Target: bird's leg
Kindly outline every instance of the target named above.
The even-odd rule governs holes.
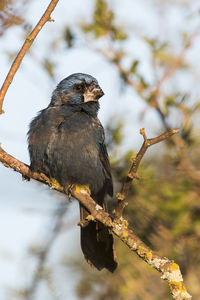
[[[90,191],[89,185],[75,185],[76,192],[78,193],[87,194],[91,195],[91,189]]]
[[[73,192],[71,192],[74,186],[74,184],[72,184],[68,185],[65,189],[65,193],[68,195],[69,201],[71,201],[72,193]]]
[[[55,178],[51,178],[50,185],[50,189],[56,189],[63,188],[60,184]]]
[[[69,198],[70,199],[72,195],[72,188],[73,190],[74,186],[77,193],[82,193],[91,195],[91,189],[90,191],[89,185],[83,185],[71,184],[66,187],[68,188],[65,188],[65,192],[66,192]]]
[[[87,194],[91,195],[91,191],[89,187],[89,185],[76,185],[75,188],[77,193],[80,193]],[[84,218],[86,219],[82,219],[78,224],[78,226],[84,227],[88,225],[90,221],[95,221],[94,217],[90,214],[89,214]]]
[[[80,221],[76,224],[79,226],[83,228],[87,226],[89,223],[89,221],[88,221],[85,219]]]
[[[80,221],[80,223],[79,221],[77,225],[82,227],[86,227],[89,223],[91,221],[95,222],[95,221],[94,217],[90,214],[88,214],[88,216],[83,220]]]

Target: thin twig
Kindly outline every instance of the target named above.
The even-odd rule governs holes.
[[[188,40],[185,44],[177,57],[176,63],[167,68],[163,74],[153,87],[146,87],[144,95],[142,93],[142,89],[140,82],[132,78],[132,74],[130,70],[124,68],[120,60],[114,60],[110,57],[117,57],[117,53],[118,54],[114,48],[109,47],[108,51],[95,49],[96,51],[101,53],[104,57],[110,61],[114,62],[115,65],[121,75],[123,75],[124,81],[127,85],[132,86],[139,96],[146,101],[147,97],[146,98],[147,93],[154,96],[152,102],[148,104],[155,109],[159,116],[165,129],[168,130],[170,127],[167,122],[165,114],[161,111],[159,104],[158,97],[161,93],[163,83],[174,75],[174,74],[183,63],[185,56],[187,51],[195,40],[195,38],[199,36],[200,30],[198,26],[195,31],[190,36]],[[183,170],[195,184],[200,185],[200,171],[194,166],[189,157],[184,140],[180,135],[174,135],[172,138],[173,141],[178,150],[180,161],[179,169]],[[112,56],[109,56],[111,52]]]
[[[0,91],[0,114],[5,113],[2,109],[4,99],[7,91],[9,87],[13,80],[14,76],[18,69],[23,59],[23,58],[31,46],[36,37],[46,22],[51,21],[49,22],[53,21],[50,16],[52,12],[57,4],[59,0],[52,0],[47,8],[45,12],[35,27],[32,31],[27,37],[23,45],[15,59],[11,67],[3,84]]]
[[[180,136],[182,135],[174,135],[172,138],[172,140],[176,147],[179,154],[180,161],[179,165],[179,169],[185,172],[187,172],[187,174],[192,181],[196,184],[199,185],[200,183],[200,171],[194,166],[189,157],[187,151],[186,145],[184,139]],[[168,130],[169,127],[167,122],[166,117],[161,110],[158,103],[157,99],[155,99],[155,106],[156,110],[158,113],[166,130]]]
[[[122,216],[124,208],[128,204],[125,200],[134,178],[138,179],[137,171],[140,163],[142,159],[148,148],[149,147],[166,139],[170,137],[179,131],[178,129],[170,129],[164,133],[157,137],[149,139],[147,138],[145,133],[145,129],[144,128],[140,130],[140,134],[144,137],[144,141],[139,151],[135,157],[134,156],[133,162],[130,169],[125,181],[120,192],[116,196],[118,200],[118,202],[117,206],[114,211],[114,214],[116,218],[120,218]]]
[[[155,91],[153,92],[158,95],[160,92],[161,87],[164,82],[174,74],[183,63],[185,56],[186,52],[192,44],[194,41],[197,36],[198,38],[198,36],[200,32],[200,28],[198,26],[197,29],[190,35],[188,40],[185,44],[185,45],[180,52],[175,63],[173,64],[168,68],[157,82]]]
[[[101,222],[110,229],[110,231],[114,234],[130,248],[130,250],[136,252],[139,257],[152,267],[159,271],[162,275],[161,278],[168,281],[173,299],[180,300],[188,300],[192,298],[187,291],[185,287],[180,269],[177,264],[165,257],[161,257],[159,256],[142,242],[128,227],[128,222],[124,219],[122,217],[117,219],[112,220],[108,213],[92,199],[88,193],[88,191],[83,188],[74,186],[71,191],[72,195],[82,203],[90,212],[95,219]],[[68,193],[58,184],[51,184],[51,180],[43,174],[32,172],[27,165],[8,154],[0,146],[0,161],[7,167],[9,167],[23,175],[23,177],[35,179],[48,185],[53,189],[64,193]],[[146,139],[144,131],[142,131],[145,141],[144,141],[146,149],[151,145],[165,139],[168,132],[154,139]]]

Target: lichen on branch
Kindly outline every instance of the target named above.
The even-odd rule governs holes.
[[[131,229],[129,229],[128,222],[122,216],[118,216],[112,219],[108,213],[91,198],[88,188],[81,187],[75,185],[70,188],[71,195],[77,199],[84,205],[91,214],[91,218],[99,221],[109,228],[112,233],[114,234],[123,242],[142,259],[152,267],[157,270],[162,274],[161,278],[168,281],[168,282],[173,298],[177,300],[189,300],[191,297],[185,287],[180,269],[177,264],[165,257],[160,257],[139,239]],[[50,186],[50,188],[66,194],[68,194],[70,190],[65,190],[63,187],[56,183],[54,179],[48,178],[46,175],[31,171],[29,166],[18,160],[6,152],[0,147],[0,161],[7,167],[9,167],[18,172],[21,173],[24,178],[31,178]],[[137,168],[129,171],[135,173],[144,154],[149,146],[167,138],[178,131],[176,130],[169,130],[169,131],[153,139],[148,139],[144,136],[144,142],[136,157],[140,157],[137,162]],[[145,134],[143,129],[140,134]]]

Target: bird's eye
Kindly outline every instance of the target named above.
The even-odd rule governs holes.
[[[74,86],[74,90],[78,92],[82,92],[84,87],[83,86],[82,84],[77,84]]]

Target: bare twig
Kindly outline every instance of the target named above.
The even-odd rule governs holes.
[[[154,86],[150,86],[145,87],[145,93],[142,93],[143,88],[138,80],[134,80],[130,69],[126,69],[121,63],[121,59],[118,52],[111,46],[105,50],[95,48],[96,51],[100,53],[108,60],[114,63],[120,75],[122,75],[125,83],[130,86],[132,86],[141,98],[145,101],[147,100],[149,94],[149,97],[153,96],[153,99],[148,105],[154,108],[158,114],[165,129],[169,130],[170,126],[169,126],[165,115],[160,108],[158,98],[161,94],[163,85],[168,79],[174,75],[174,74],[184,62],[185,56],[188,50],[200,33],[199,25],[190,36],[180,52],[177,57],[176,62],[166,69],[162,75],[157,81]],[[200,184],[200,172],[192,163],[189,157],[187,152],[185,143],[183,138],[179,135],[174,135],[172,138],[173,141],[178,150],[180,161],[179,169],[184,171],[192,181],[198,185]]]
[[[160,92],[161,87],[164,82],[174,74],[177,70],[183,63],[185,56],[186,52],[194,41],[197,36],[198,38],[198,36],[200,32],[200,28],[198,26],[197,29],[190,35],[188,40],[185,44],[185,45],[180,52],[177,58],[176,63],[173,64],[168,68],[157,82],[156,87],[154,92],[158,95]]]
[[[163,274],[161,278],[167,280],[170,287],[173,298],[177,300],[186,300],[191,299],[191,296],[187,293],[180,270],[179,266],[175,263],[164,257],[160,257],[144,244],[128,227],[128,222],[121,217],[116,218],[112,220],[107,212],[92,199],[88,193],[88,191],[83,188],[74,186],[71,191],[72,195],[80,201],[90,212],[95,219],[101,222],[110,229],[110,231],[118,237],[133,251],[148,264]],[[14,76],[18,69],[24,56],[32,44],[37,35],[47,21],[52,21],[50,18],[51,13],[55,7],[59,0],[52,0],[49,5],[46,11],[39,22],[31,33],[27,38],[18,55],[13,63],[0,92],[0,113],[3,113],[2,107],[4,98],[8,88],[12,81]],[[52,180],[43,174],[32,172],[27,165],[8,154],[0,146],[0,161],[7,167],[9,167],[22,174],[23,177],[28,179],[31,178],[46,184],[51,188],[67,194],[66,190],[56,182],[52,182]],[[154,139],[147,139],[144,130],[140,130],[144,138],[144,142],[139,152],[136,157],[128,176],[128,181],[124,186],[124,190],[121,191],[122,197],[124,194],[124,198],[119,201],[124,200],[133,178],[137,176],[137,170],[140,162],[148,147],[165,139],[176,132],[167,132],[160,136]],[[129,81],[128,76],[126,76],[127,83],[131,85],[131,80]]]
[[[149,147],[166,139],[170,137],[179,131],[179,129],[170,129],[156,138],[147,139],[145,132],[144,128],[140,130],[140,134],[144,137],[144,141],[139,151],[135,157],[134,156],[133,162],[125,181],[120,192],[116,196],[118,200],[118,204],[114,212],[116,218],[120,218],[123,214],[123,210],[128,203],[125,200],[126,197],[131,186],[132,182],[134,178],[138,178],[137,172],[140,162],[148,148]]]
[[[181,135],[174,135],[172,138],[172,140],[177,148],[180,160],[179,169],[182,170],[187,173],[187,174],[192,181],[198,185],[200,184],[200,172],[192,163],[188,155],[185,142]],[[159,106],[157,99],[155,99],[155,106],[156,110],[158,113],[166,130],[170,129],[169,128],[165,115],[164,115]]]
[[[28,51],[36,37],[46,22],[51,21],[49,22],[53,21],[50,16],[52,12],[57,4],[59,0],[52,0],[47,8],[45,12],[35,27],[32,31],[27,37],[23,45],[13,63],[2,86],[0,92],[0,113],[1,115],[4,111],[2,109],[4,98],[8,89],[10,85],[13,80],[14,76],[18,69],[27,51]]]
[[[165,257],[161,257],[159,256],[142,242],[128,227],[128,222],[124,219],[122,217],[117,219],[112,220],[107,212],[91,198],[86,189],[74,186],[71,191],[72,195],[82,203],[90,212],[95,219],[101,222],[110,229],[111,232],[113,233],[131,249],[131,251],[135,251],[140,258],[141,258],[151,266],[157,270],[162,274],[161,278],[168,281],[173,298],[177,300],[189,300],[191,297],[185,287],[180,269],[177,264]],[[64,193],[68,193],[58,184],[52,184],[50,179],[43,174],[32,172],[27,165],[13,157],[0,148],[0,161],[7,167],[9,167],[20,173],[25,177],[32,178],[48,185],[53,189]],[[168,132],[154,139],[147,139],[143,130],[142,133],[144,137],[145,148],[147,148],[151,145],[165,139],[169,134]],[[141,159],[143,155],[139,158]]]
[[[145,95],[142,94],[141,84],[134,80],[132,78],[130,70],[126,70],[122,65],[120,61],[114,62],[114,63],[118,70],[120,74],[123,74],[124,80],[126,84],[133,87],[140,97],[146,101],[146,94],[153,95],[153,101],[149,105],[155,109],[158,114],[165,129],[169,130],[170,126],[169,126],[165,115],[160,108],[158,98],[161,93],[163,83],[171,77],[183,63],[185,56],[186,52],[189,48],[195,39],[199,34],[200,30],[198,27],[191,36],[179,54],[177,58],[177,62],[167,69],[161,77],[157,82],[154,87],[149,87],[145,89]],[[173,141],[178,150],[178,153],[180,158],[180,162],[179,169],[187,173],[187,174],[192,181],[198,185],[200,184],[200,171],[194,166],[189,158],[184,140],[180,135],[174,135],[172,138]],[[106,58],[110,60],[108,55],[109,51],[100,51]],[[109,48],[109,49],[112,54],[114,58],[116,54],[114,50]]]

